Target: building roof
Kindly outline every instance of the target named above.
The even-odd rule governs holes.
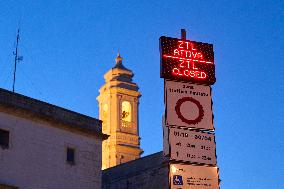
[[[118,180],[125,178],[129,178],[134,177],[148,170],[154,169],[160,167],[167,167],[169,159],[166,157],[164,157],[163,152],[159,152],[152,154],[138,159],[121,164],[114,167],[113,167],[103,170],[102,175],[103,184],[105,184],[111,182],[115,182]]]
[[[65,109],[45,102],[38,100],[16,93],[0,88],[0,106],[1,106],[18,110],[22,110],[37,116],[43,118],[60,123],[66,126],[70,129],[75,129],[90,134],[94,134],[98,136],[106,139],[108,135],[102,134],[102,121],[82,114]]]

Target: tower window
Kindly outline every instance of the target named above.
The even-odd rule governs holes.
[[[9,146],[9,131],[4,130],[0,129],[0,147],[4,148],[2,149],[7,149]]]
[[[123,101],[122,104],[122,108],[121,117],[123,121],[131,122],[131,115],[132,117],[131,112],[131,106],[130,102],[126,101]]]
[[[68,146],[67,150],[66,159],[67,163],[68,163],[72,165],[76,164],[75,163],[75,149],[73,148],[69,148]]]

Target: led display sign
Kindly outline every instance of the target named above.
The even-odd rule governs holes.
[[[161,36],[160,39],[161,66],[160,74],[161,78],[176,80],[187,81],[195,83],[210,85],[214,84],[216,80],[215,75],[215,69],[214,58],[213,45],[211,44],[173,38]]]

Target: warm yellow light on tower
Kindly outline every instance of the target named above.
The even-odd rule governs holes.
[[[122,120],[124,121],[131,122],[131,106],[130,102],[126,101],[123,101],[122,104]]]

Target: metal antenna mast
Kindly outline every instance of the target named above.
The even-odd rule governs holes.
[[[16,74],[17,62],[23,60],[23,57],[22,56],[18,56],[18,51],[19,35],[20,29],[18,29],[16,43],[16,50],[12,53],[15,55],[14,62],[14,71],[13,86],[13,92],[15,92],[15,88]]]

